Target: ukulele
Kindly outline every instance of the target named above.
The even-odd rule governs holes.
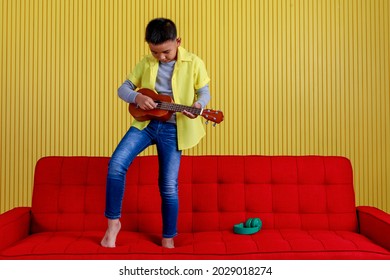
[[[214,125],[223,121],[224,117],[222,111],[218,111],[207,109],[197,108],[190,106],[175,104],[170,96],[155,93],[152,89],[142,88],[137,91],[151,98],[152,98],[157,105],[155,109],[149,110],[143,110],[135,104],[131,103],[129,105],[129,112],[135,119],[139,121],[153,120],[167,121],[171,117],[174,112],[181,112],[185,110],[195,115],[199,115],[203,117],[209,121],[205,122],[211,121],[215,123]]]

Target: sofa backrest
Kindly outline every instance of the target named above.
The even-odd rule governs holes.
[[[179,232],[196,232],[222,230],[231,230],[234,224],[245,221],[248,217],[259,217],[263,222],[263,229],[291,229],[340,230],[357,231],[357,225],[351,161],[343,157],[323,156],[183,156],[180,169],[179,182]],[[32,205],[32,232],[51,231],[82,231],[105,230],[107,222],[104,216],[106,175],[109,158],[105,157],[46,157],[39,160],[36,166]],[[157,184],[158,172],[157,156],[143,156],[135,159],[128,171],[122,211],[122,229],[152,233],[161,233],[160,197]]]

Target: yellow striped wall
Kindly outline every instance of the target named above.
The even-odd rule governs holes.
[[[0,212],[22,205],[30,205],[34,167],[38,158],[48,155],[110,155],[131,121],[125,104],[118,99],[116,91],[134,65],[148,50],[143,40],[145,26],[150,19],[159,16],[172,18],[177,24],[184,47],[203,58],[211,76],[212,101],[208,107],[224,110],[226,120],[217,127],[207,126],[207,135],[199,145],[185,154],[191,154],[340,155],[349,157],[353,163],[357,203],[361,205],[373,205],[390,212],[390,57],[389,30],[390,0],[280,0],[276,1],[256,0],[188,0],[0,0],[0,72],[1,107],[0,170]],[[155,153],[152,148],[144,154]]]

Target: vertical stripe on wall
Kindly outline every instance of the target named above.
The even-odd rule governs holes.
[[[149,52],[143,39],[145,26],[150,19],[160,16],[172,18],[176,23],[185,48],[199,55],[206,63],[211,79],[212,100],[208,107],[224,110],[225,121],[217,127],[206,126],[207,135],[197,147],[184,153],[189,155],[216,154],[303,155],[309,154],[340,155],[350,158],[353,163],[357,204],[376,206],[388,212],[390,208],[390,73],[389,17],[390,5],[388,0],[280,0],[276,1],[256,0],[183,1],[179,0],[99,0],[30,0],[2,0],[0,6],[0,61],[1,119],[0,158],[0,213],[19,205],[31,205],[34,165],[40,157],[50,155],[96,155],[109,156],[131,123],[126,104],[118,99],[116,92],[128,73],[142,56]],[[155,154],[155,149],[150,149],[143,154]]]

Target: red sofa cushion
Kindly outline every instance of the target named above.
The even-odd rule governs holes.
[[[234,224],[244,221],[247,217],[260,217],[263,222],[263,229],[274,230],[308,230],[357,231],[357,224],[352,169],[349,159],[340,157],[302,156],[183,156],[179,176],[179,192],[180,198],[179,233],[192,233],[230,230]],[[104,216],[106,175],[109,158],[103,157],[48,157],[40,159],[36,166],[32,207],[32,232],[81,231],[103,231],[106,227],[106,220]],[[122,227],[123,231],[130,231],[157,234],[161,232],[160,198],[157,185],[158,169],[158,162],[155,156],[136,157],[127,174],[126,190],[123,205]]]
[[[247,236],[237,235],[229,231],[222,231],[190,233],[180,233],[175,241],[175,250],[165,249],[159,246],[160,234],[150,235],[142,233],[123,231],[119,233],[116,248],[103,248],[99,244],[102,235],[102,231],[66,232],[44,232],[32,235],[2,252],[3,258],[12,259],[136,259],[249,259],[367,259],[389,259],[389,252],[360,234],[348,231],[307,231],[291,229],[279,230],[269,230],[265,229],[254,235]]]

